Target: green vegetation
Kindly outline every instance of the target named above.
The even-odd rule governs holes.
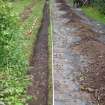
[[[27,83],[28,82],[26,76],[26,72],[27,62],[25,60],[25,53],[23,56],[24,41],[23,43],[24,38],[21,32],[22,31],[17,24],[18,20],[14,14],[12,10],[12,7],[8,3],[0,1],[0,30],[1,28],[0,33],[1,31],[0,36],[0,71],[0,101],[5,104],[8,105],[23,105],[20,103],[25,103],[27,97],[25,95],[26,92],[23,90],[25,90],[25,86]]]
[[[26,5],[30,4],[31,2],[29,4],[29,0],[24,0],[14,1],[13,4],[19,4],[12,7],[12,4],[10,3],[4,2],[1,0],[0,1],[0,104],[11,105],[26,105],[26,101],[31,97],[27,96],[26,90],[27,86],[29,83],[28,77],[27,76],[28,62],[30,54],[30,52],[29,52],[32,48],[32,44],[36,36],[35,36],[40,25],[40,23],[42,16],[42,11],[44,3],[44,0],[36,0],[36,2],[37,2],[33,8],[33,11],[31,15],[24,23],[20,22],[20,20],[14,13],[20,14]],[[23,3],[24,5],[24,6],[22,5]],[[24,3],[22,2],[24,1]]]
[[[32,47],[33,41],[34,43],[37,38],[36,34],[37,34],[38,29],[39,29],[42,17],[43,14],[44,0],[39,0],[41,1],[36,0],[36,3],[32,10],[33,11],[29,18],[22,24],[23,32],[23,33],[25,36],[27,42],[25,43],[28,44],[28,48],[26,44],[26,49],[28,52],[27,53],[29,58],[31,52],[30,49],[32,49],[33,45]]]
[[[95,0],[93,1],[93,5],[96,9],[97,7],[97,11],[98,10],[103,14],[105,15],[105,0]]]
[[[53,61],[52,56],[52,46],[53,48],[52,44],[53,46],[52,41],[52,22],[50,19],[50,23],[48,31],[49,35],[48,36],[48,41],[49,55],[49,60],[48,58],[49,63],[48,61],[49,65],[48,64],[49,68],[49,78],[48,83],[49,83],[48,87],[49,91],[48,98],[48,105],[53,105],[53,85],[52,80],[53,82],[52,77],[52,68],[53,70],[52,65],[52,59]],[[51,6],[52,0],[50,0],[49,2],[50,6],[49,4],[50,18],[51,16]]]
[[[101,21],[99,22],[105,23],[105,15],[101,13],[96,9],[92,7],[84,7],[82,8],[84,13],[89,17],[98,21]]]
[[[12,2],[13,4],[14,9],[12,10],[18,14],[20,14],[24,9],[24,8],[30,4],[31,4],[32,0],[18,0],[14,2]],[[21,1],[21,2],[20,3],[20,1]]]
[[[105,23],[105,0],[92,0],[91,3],[92,7],[83,7],[83,10],[85,14],[91,18],[92,18],[103,23]]]
[[[90,4],[85,6],[81,7],[83,11],[86,15],[87,16],[90,18],[94,19],[100,22],[105,23],[105,0],[91,0]],[[73,0],[69,0],[70,3],[73,7]]]

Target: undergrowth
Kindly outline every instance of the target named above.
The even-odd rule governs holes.
[[[44,3],[44,1],[42,0],[39,1],[37,0],[37,4],[35,4],[33,13],[32,14],[26,22],[20,25],[20,21],[18,17],[14,12],[20,12],[20,10],[14,10],[12,5],[11,4],[11,3],[4,2],[1,0],[0,1],[0,105],[27,105],[27,100],[28,100],[32,97],[28,96],[27,95],[27,87],[30,82],[27,75],[28,63],[29,58],[31,49],[32,47],[33,40],[36,39],[36,36],[35,36],[40,25],[40,21],[42,17],[42,11]],[[30,32],[31,30],[31,34],[27,34],[29,29],[29,31]],[[37,20],[34,25],[33,24],[36,19],[38,19]],[[33,26],[34,27],[32,29],[31,26]],[[20,0],[20,4],[21,6],[21,2]],[[27,27],[24,26],[28,25],[27,26]],[[18,8],[17,6],[16,8]],[[38,8],[39,7],[41,8]]]
[[[48,101],[48,105],[53,105],[53,89],[52,76],[52,39],[51,32],[52,34],[51,29],[51,25],[49,25],[48,34],[48,42],[49,56],[48,62],[49,70],[49,78],[48,83],[49,81],[48,90],[49,88]]]
[[[96,9],[94,8],[96,7],[84,7],[82,8],[84,13],[89,17],[96,20],[105,24],[105,15],[101,13],[99,13],[101,12]]]

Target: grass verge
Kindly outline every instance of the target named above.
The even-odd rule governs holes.
[[[41,1],[36,0],[36,2],[35,6],[34,6],[32,11],[33,11],[30,17],[23,23],[21,27],[22,27],[23,31],[23,34],[26,40],[25,39],[26,43],[25,41],[26,45],[25,49],[26,48],[25,50],[27,54],[28,58],[27,56],[28,59],[29,57],[30,56],[32,52],[31,52],[33,45],[33,43],[37,40],[37,36],[36,35],[41,23],[42,16],[43,14],[44,0],[39,0]]]
[[[84,12],[86,16],[90,18],[105,24],[105,15],[101,14],[100,11],[99,11],[93,7],[82,7],[82,11]],[[73,0],[68,0],[68,4],[69,2],[72,7],[73,5]]]
[[[13,5],[13,9],[14,7],[13,11],[17,13],[18,14],[19,14],[23,11],[25,7],[29,5],[32,1],[33,0],[17,0],[16,2],[16,0],[12,3]]]
[[[48,83],[49,83],[48,87],[49,91],[48,98],[48,105],[53,105],[53,79],[52,74],[53,76],[52,72],[53,74],[53,69],[52,65],[53,67],[52,62],[53,62],[52,53],[53,46],[52,41],[52,27],[51,14],[51,5],[52,1],[50,0],[49,1],[49,8],[50,12],[49,10],[50,14],[50,23],[48,31],[49,35],[48,33],[48,45],[49,53],[49,57],[48,61],[49,65],[48,64],[49,68],[49,78]]]
[[[83,7],[82,9],[86,16],[88,16],[90,18],[105,24],[105,15],[101,14],[98,10],[92,7]]]

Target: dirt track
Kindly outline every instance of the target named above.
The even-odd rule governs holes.
[[[87,21],[78,15],[77,15],[75,11],[70,8],[70,6],[68,6],[64,0],[57,0],[53,2],[52,7],[53,30],[53,35],[54,51],[53,49],[54,55],[54,91],[55,95],[54,98],[55,102],[54,105],[105,105],[105,42],[104,37],[105,39],[105,33],[101,33],[97,31],[96,31],[95,27],[90,24],[87,23]]]
[[[34,44],[33,53],[30,63],[30,68],[29,72],[31,79],[32,77],[32,83],[30,87],[29,85],[28,92],[33,98],[31,102],[30,101],[29,105],[47,105],[48,99],[48,34],[49,18],[49,7],[47,1],[46,1],[43,12],[43,17],[40,28],[37,35],[37,40]]]

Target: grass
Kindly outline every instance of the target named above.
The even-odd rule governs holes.
[[[44,1],[42,0],[38,1],[38,0],[37,1],[35,5],[32,10],[33,11],[30,17],[23,23],[21,27],[23,28],[23,34],[25,35],[26,41],[26,50],[29,57],[31,52],[30,49],[32,50],[33,45],[32,47],[33,42],[35,42],[37,38],[37,36],[36,35],[39,28],[42,17],[43,11]]]
[[[95,20],[100,22],[105,23],[105,15],[101,14],[97,9],[90,7],[83,7],[82,9],[83,11],[86,15],[87,16],[91,18],[91,19],[95,19]]]
[[[36,0],[36,4],[34,5],[32,13],[29,17],[25,22],[19,23],[20,25],[20,32],[16,35],[18,35],[15,42],[12,42],[12,46],[14,46],[13,55],[12,57],[18,62],[15,62],[11,61],[14,65],[13,64],[11,68],[6,67],[6,69],[5,71],[5,67],[1,68],[0,69],[0,103],[2,103],[8,105],[26,105],[26,101],[31,97],[28,97],[26,92],[27,88],[28,83],[29,85],[29,80],[27,76],[27,70],[29,65],[28,64],[29,58],[32,52],[31,53],[33,43],[37,38],[36,34],[39,28],[41,21],[43,13],[44,0]],[[29,5],[31,2],[28,0],[20,0],[13,3],[14,4],[13,11],[17,13],[18,14],[22,13],[22,10],[23,12],[25,6]],[[4,89],[1,91],[2,87]],[[16,32],[17,34],[17,30],[15,30]]]
[[[53,70],[52,65],[52,59],[53,61],[52,54],[53,45],[52,42],[52,22],[50,18],[50,23],[48,31],[49,35],[48,36],[48,42],[49,54],[48,65],[49,63],[48,67],[49,65],[49,78],[48,83],[49,83],[48,87],[49,91],[48,98],[48,105],[53,105],[53,84],[52,71],[53,73],[52,68]],[[49,1],[49,6],[50,16],[51,18],[51,8],[52,0]]]
[[[45,0],[42,0],[38,1],[40,0],[35,0],[36,2],[36,3],[32,9],[32,13],[31,14],[28,18],[28,19],[25,20],[25,22],[21,22],[20,24],[20,28],[21,27],[24,39],[23,42],[24,40],[24,53],[22,54],[26,54],[26,61],[29,61],[29,58],[32,52],[30,51],[32,51],[33,43],[36,41],[37,37],[36,35],[38,30],[40,26],[41,21],[43,13],[44,1]],[[26,6],[30,4],[32,0],[31,1],[27,0],[22,0],[24,1],[19,2],[21,1],[18,1],[18,5],[15,5],[14,7],[14,11],[19,14],[22,12],[20,9],[20,7],[23,11],[24,10],[25,6]],[[13,4],[15,4],[14,2]]]
[[[101,14],[100,11],[99,11],[93,7],[82,7],[82,9],[86,16],[90,18],[105,24],[105,15]],[[72,7],[73,3],[73,0],[69,0],[69,2],[71,5]]]
[[[18,0],[14,2],[13,3],[13,11],[19,14],[23,11],[25,7],[29,5],[32,1],[33,0]]]
[[[23,51],[23,55],[27,55],[25,57],[25,61],[29,61],[29,59],[31,55],[33,47],[33,43],[37,40],[37,36],[36,36],[41,23],[42,16],[43,14],[44,0],[42,0],[38,1],[40,0],[36,0],[36,4],[34,6],[32,10],[32,13],[27,20],[23,23],[22,24],[21,26],[24,38],[23,43],[24,41],[24,45],[23,49],[24,47]],[[28,65],[27,68],[25,69],[28,69]],[[20,12],[19,10],[18,12]],[[27,85],[26,86],[27,88]]]

